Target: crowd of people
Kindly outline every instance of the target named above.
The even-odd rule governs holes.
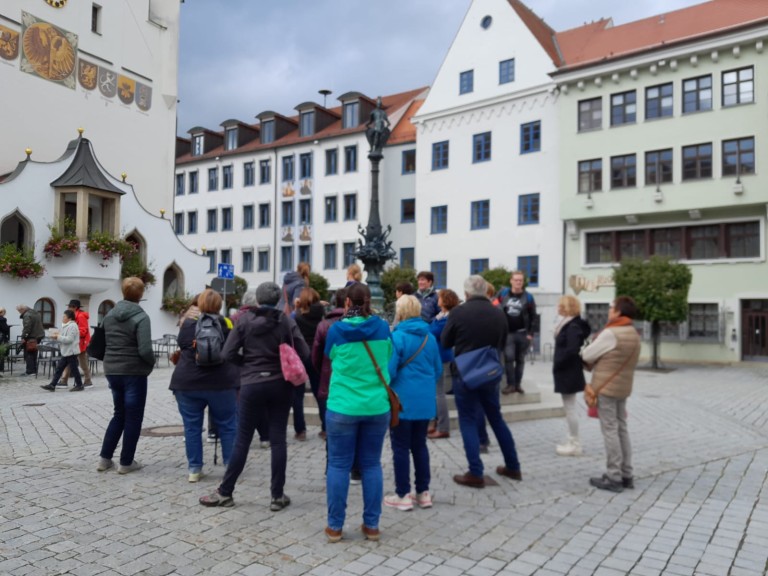
[[[287,470],[287,429],[291,410],[296,440],[307,440],[303,406],[306,383],[317,400],[322,427],[319,435],[326,441],[327,515],[326,537],[330,543],[342,539],[350,483],[358,476],[362,484],[363,512],[361,531],[366,539],[378,540],[382,505],[403,511],[432,507],[429,441],[451,437],[446,394],[453,394],[468,469],[452,478],[459,485],[481,489],[487,484],[483,459],[489,442],[486,424],[490,425],[503,458],[495,473],[522,482],[522,470],[513,436],[501,412],[501,394],[522,393],[525,354],[534,336],[536,309],[534,297],[524,289],[524,274],[512,272],[509,287],[498,291],[479,275],[465,279],[462,299],[451,289],[435,290],[431,272],[419,272],[416,287],[405,281],[397,285],[395,316],[391,325],[371,310],[371,291],[362,281],[359,267],[350,268],[347,285],[335,292],[332,306],[309,286],[309,266],[302,262],[295,273],[287,274],[283,286],[268,281],[243,295],[241,307],[227,318],[221,315],[222,297],[210,288],[203,291],[181,317],[171,387],[183,423],[189,482],[198,482],[204,473],[203,437],[206,408],[209,434],[221,445],[225,474],[215,492],[200,497],[200,505],[230,507],[255,434],[271,449],[271,511],[280,511],[292,502],[284,490]],[[618,492],[633,487],[630,441],[626,421],[626,405],[640,351],[640,340],[632,322],[638,312],[631,298],[620,296],[611,304],[607,326],[592,338],[577,298],[565,295],[559,300],[553,363],[554,390],[562,396],[567,426],[566,441],[555,448],[558,456],[581,456],[576,398],[580,392],[599,418],[606,449],[606,473],[589,481],[596,488]],[[104,371],[112,393],[115,411],[104,436],[97,471],[114,469],[113,456],[122,439],[117,473],[131,473],[143,467],[135,458],[147,395],[147,379],[155,364],[149,317],[139,304],[145,289],[140,278],[126,278],[122,285],[123,299],[104,317]],[[52,391],[67,368],[79,389],[91,382],[88,371],[82,383],[78,365],[88,343],[77,318],[80,302],[71,301],[58,335],[63,355],[52,382],[42,388]],[[39,314],[25,306],[17,307],[23,321],[22,342],[43,337]],[[382,449],[389,429],[395,483],[393,493],[384,495]],[[304,366],[307,381],[294,385],[285,372],[293,357]],[[583,371],[592,372],[589,385]]]

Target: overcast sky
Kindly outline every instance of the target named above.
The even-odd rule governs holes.
[[[178,133],[182,135],[196,125],[218,130],[222,121],[232,118],[253,124],[255,115],[267,109],[292,116],[295,106],[308,100],[323,103],[319,89],[329,89],[328,107],[338,105],[336,97],[353,89],[371,96],[395,93],[431,84],[472,0],[389,0],[385,2],[364,0],[186,0],[181,9]],[[556,30],[566,30],[603,17],[612,17],[616,25],[699,3],[704,0],[637,0],[626,2],[611,0],[524,0],[528,6]]]

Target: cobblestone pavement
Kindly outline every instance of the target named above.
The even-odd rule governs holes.
[[[628,405],[637,488],[617,495],[590,488],[587,478],[604,472],[604,451],[597,421],[582,418],[583,458],[558,458],[553,448],[565,435],[564,419],[512,423],[525,479],[519,484],[498,476],[499,486],[475,490],[454,485],[451,475],[464,471],[466,464],[458,431],[450,439],[431,442],[433,509],[404,512],[385,508],[381,521],[382,539],[376,543],[363,540],[358,528],[362,512],[360,487],[351,486],[345,539],[330,546],[325,539],[324,445],[311,426],[306,443],[290,439],[287,490],[293,504],[277,514],[269,511],[269,451],[254,448],[236,491],[234,509],[209,509],[198,506],[197,497],[216,488],[224,468],[211,466],[212,446],[206,446],[207,476],[197,485],[187,483],[182,437],[141,437],[137,455],[146,468],[126,476],[95,471],[102,436],[111,413],[111,398],[103,376],[94,378],[95,386],[79,394],[43,392],[43,379],[0,378],[0,474],[3,490],[0,505],[0,574],[241,575],[291,574],[408,575],[624,575],[765,575],[768,556],[768,364],[744,364],[733,367],[681,367],[667,374],[638,371],[635,392]],[[150,393],[144,427],[181,424],[168,385],[170,369],[160,368],[150,378]],[[538,362],[527,369],[525,387],[551,391],[550,364]],[[389,447],[384,454],[386,491],[394,489]],[[487,472],[503,461],[494,445],[485,460]]]

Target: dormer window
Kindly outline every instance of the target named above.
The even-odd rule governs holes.
[[[267,120],[261,122],[261,143],[266,144],[274,142],[275,138],[275,124],[274,120]]]
[[[204,136],[201,134],[193,136],[192,141],[192,156],[198,156],[203,155],[204,151]]]
[[[301,112],[300,118],[299,135],[303,137],[312,135],[315,131],[315,112],[313,111]]]
[[[225,150],[233,150],[237,148],[238,144],[238,137],[237,128],[228,128],[225,133]]]
[[[342,128],[353,128],[359,125],[360,121],[360,111],[359,101],[344,103],[343,106],[343,111]]]

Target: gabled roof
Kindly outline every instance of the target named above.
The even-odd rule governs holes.
[[[292,131],[270,143],[264,144],[257,140],[248,143],[233,150],[224,150],[223,144],[212,149],[202,155],[194,156],[189,152],[178,157],[176,161],[177,165],[196,162],[217,157],[223,158],[230,155],[237,155],[245,153],[304,143],[311,143],[316,140],[365,132],[365,118],[358,126],[350,128],[342,128],[342,106],[327,109],[321,108],[333,114],[339,118],[327,126],[311,135],[300,137],[298,129],[298,114],[286,119],[297,126]],[[384,110],[391,114],[409,103],[425,91],[427,87],[422,87],[417,89],[382,97],[382,103]],[[257,118],[268,114],[283,117],[276,113],[270,111],[258,115]],[[258,127],[257,123],[254,128]]]
[[[611,19],[605,19],[573,29],[557,33],[555,39],[565,62],[558,72],[619,58],[729,32],[741,28],[768,23],[768,0],[711,0],[701,4],[653,16],[614,27]]]
[[[416,127],[411,121],[426,100],[420,99],[412,102],[398,123],[392,130],[391,134],[387,142],[388,145],[399,144],[403,144],[416,141]]]
[[[112,178],[100,164],[96,158],[89,140],[81,137],[77,141],[77,147],[72,161],[65,171],[55,180],[49,184],[53,187],[87,187],[123,195],[125,192],[117,187],[112,182]]]
[[[519,17],[549,56],[554,64],[559,67],[563,64],[562,58],[557,46],[555,39],[556,32],[520,0],[507,0]]]

